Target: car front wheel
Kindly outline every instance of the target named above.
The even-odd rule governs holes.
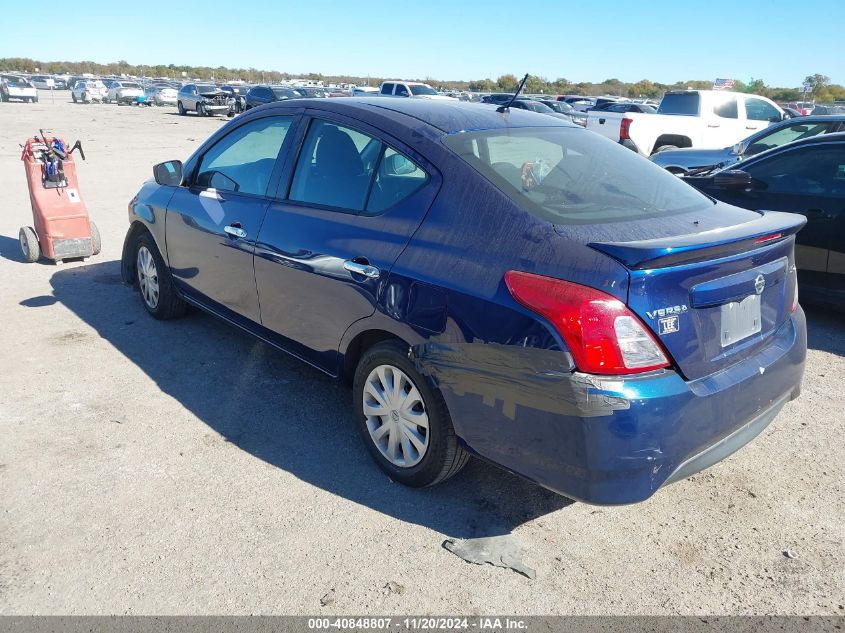
[[[380,467],[391,479],[412,487],[422,487],[436,484],[456,474],[468,461],[469,456],[459,443],[442,395],[416,369],[408,356],[408,346],[398,341],[385,341],[370,348],[362,357],[355,372],[353,387],[355,413],[361,434],[368,449]]]
[[[177,104],[177,108],[179,116],[180,115],[185,115],[186,113],[185,109],[181,101],[180,100]]]
[[[138,289],[146,309],[155,319],[166,320],[181,316],[185,313],[186,305],[184,301],[176,292],[169,272],[152,237],[148,233],[144,233],[137,239],[135,253],[135,272]]]

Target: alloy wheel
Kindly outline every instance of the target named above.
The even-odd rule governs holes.
[[[155,261],[151,252],[146,246],[141,246],[138,250],[136,266],[140,293],[149,309],[154,310],[157,308],[159,300],[159,281]]]
[[[395,366],[389,365],[379,365],[372,370],[366,380],[363,391],[363,411],[371,439],[384,457],[392,464],[398,467],[409,468],[419,463],[426,454],[430,440],[428,414],[420,392],[409,376]]]

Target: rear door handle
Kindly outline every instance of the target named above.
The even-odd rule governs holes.
[[[600,117],[599,122],[600,124],[604,124],[606,120],[607,119],[601,118]]]
[[[720,127],[720,124],[708,124],[707,127],[710,128],[716,128]]]
[[[361,275],[369,279],[378,279],[380,275],[380,271],[377,267],[367,264],[357,262],[353,260],[348,260],[343,263],[343,268],[347,271],[352,273]]]
[[[753,130],[758,129],[754,126],[746,126],[745,129],[749,130]]]
[[[233,237],[244,239],[247,237],[247,232],[241,227],[240,223],[233,223],[224,227],[224,232]]]

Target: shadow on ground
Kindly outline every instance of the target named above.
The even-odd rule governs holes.
[[[18,239],[3,235],[0,235],[0,256],[1,258],[23,263],[24,261],[23,255],[21,251],[20,243]]]
[[[845,310],[811,305],[802,305],[806,313],[808,336],[808,348],[845,356]]]
[[[51,279],[55,298],[70,309],[158,384],[162,392],[176,399],[203,422],[238,447],[308,483],[401,520],[425,526],[454,538],[506,535],[516,526],[569,505],[572,501],[480,461],[474,460],[452,480],[433,488],[414,490],[390,481],[373,462],[359,436],[351,415],[351,394],[347,388],[302,363],[216,319],[196,311],[177,321],[158,322],[147,315],[136,292],[121,284],[119,262],[111,261],[57,271]],[[32,297],[23,305],[47,305],[49,298]]]

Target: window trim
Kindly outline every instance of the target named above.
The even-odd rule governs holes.
[[[442,179],[432,163],[418,152],[403,148],[403,144],[361,121],[334,112],[309,109],[304,113],[295,147],[290,148],[292,160],[287,164],[277,187],[276,195],[269,196],[280,203],[370,218],[381,217],[407,199],[400,200],[389,207],[377,213],[371,214],[366,213],[373,185],[386,148],[389,147],[396,152],[405,156],[420,168],[426,175],[425,184],[413,192],[412,196],[423,190],[431,183],[436,182],[438,189]],[[381,148],[375,163],[362,210],[356,210],[291,199],[290,194],[297,167],[309,132],[315,121],[323,122],[353,130],[380,142]]]
[[[229,196],[233,195],[256,199],[269,199],[273,198],[270,192],[274,191],[274,187],[279,175],[279,171],[283,162],[283,154],[292,142],[291,138],[295,132],[299,122],[300,113],[282,114],[270,112],[244,121],[234,127],[205,147],[196,156],[191,167],[189,178],[186,178],[182,186],[193,192],[197,190],[202,191],[208,191],[213,188],[199,186],[196,181],[201,166],[207,154],[220,143],[226,140],[229,136],[245,126],[266,119],[290,119],[291,123],[279,150],[266,188],[263,194],[235,191],[221,190],[220,193]]]

